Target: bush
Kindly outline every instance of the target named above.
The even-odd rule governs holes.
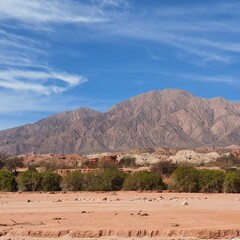
[[[225,174],[223,171],[217,170],[201,169],[203,170],[199,170],[199,187],[201,192],[206,192],[219,193],[223,191],[223,186]]]
[[[165,189],[165,185],[162,180],[162,177],[158,174],[146,171],[138,171],[140,172],[135,172],[127,177],[124,183],[123,188],[125,190],[160,190]]]
[[[17,189],[17,184],[15,179],[12,173],[5,170],[0,170],[0,191],[16,191]]]
[[[172,174],[170,177],[169,182],[169,189],[173,189],[178,191],[189,192],[198,192],[199,190],[199,175],[198,171],[194,168],[190,166],[179,166]]]
[[[137,166],[136,162],[136,158],[134,157],[124,156],[126,157],[122,157],[119,162],[119,167],[124,167],[135,168]]]
[[[23,162],[21,158],[17,157],[13,157],[8,154],[4,152],[0,152],[0,169],[4,168],[9,169],[7,170],[14,172],[12,171],[16,171],[16,168],[19,167],[23,167]]]
[[[16,172],[16,169],[24,166],[23,161],[21,158],[17,157],[12,157],[8,158],[8,159],[4,161],[4,167],[8,169],[8,170],[12,172]]]
[[[42,180],[41,174],[36,171],[29,171],[29,170],[20,174],[18,180],[19,190],[24,191],[36,191],[40,189],[41,185],[41,178]]]
[[[106,171],[102,172],[103,186],[103,190],[106,191],[112,191],[121,190],[125,179],[126,179],[127,175],[127,174],[120,171],[116,169],[111,169],[113,170],[104,170]]]
[[[62,177],[59,174],[47,171],[43,173],[42,172],[41,181],[41,185],[40,189],[43,191],[60,191],[61,189],[60,184],[61,186],[61,181]]]
[[[103,158],[99,160],[97,164],[97,168],[99,168],[103,170],[112,169],[116,169],[118,166],[116,162],[111,160],[106,157],[107,158]]]
[[[229,193],[240,193],[240,174],[239,172],[235,172],[231,171],[233,172],[227,172],[225,176],[224,183],[224,192]]]
[[[0,152],[0,169],[1,169],[5,166],[5,162],[9,157],[9,155],[5,152]]]
[[[151,170],[151,171],[162,175],[166,177],[169,177],[174,171],[175,170],[176,170],[178,166],[177,164],[170,161],[164,160],[166,161],[161,161],[156,163],[152,165]]]
[[[83,190],[88,191],[109,191],[120,190],[122,187],[125,177],[126,179],[126,174],[123,173],[118,170],[114,169],[108,169],[108,170],[97,172],[92,172],[85,174],[84,173],[83,182]]]
[[[84,174],[83,179],[83,186],[82,190],[87,191],[101,191],[103,190],[102,183],[103,182],[101,174],[98,172],[91,172]]]
[[[229,155],[225,156],[224,156],[217,158],[215,162],[212,162],[208,163],[208,166],[217,166],[221,168],[221,169],[225,169],[230,168],[236,166],[240,166],[240,159],[235,156],[231,153]]]
[[[83,179],[83,175],[81,173],[77,172],[73,172],[64,176],[61,184],[62,190],[67,191],[81,191],[82,189]]]

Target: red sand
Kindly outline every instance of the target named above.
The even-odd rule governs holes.
[[[141,193],[137,192],[107,192],[101,193],[78,192],[74,193],[58,193],[54,194],[46,193],[0,193],[0,233],[1,239],[38,239],[42,238],[49,239],[58,237],[62,239],[79,238],[100,238],[108,239],[129,238],[133,239],[138,237],[162,239],[207,239],[216,238],[221,239],[240,238],[240,194],[198,194],[145,192]],[[185,201],[189,205],[182,205]]]

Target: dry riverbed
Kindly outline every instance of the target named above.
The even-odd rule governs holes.
[[[122,239],[127,238],[134,239],[138,238],[149,239],[229,239],[233,238],[240,239],[240,194],[199,194],[147,192],[78,192],[74,193],[0,193],[0,239],[8,240],[51,239],[57,238],[66,240],[74,238],[89,239]]]

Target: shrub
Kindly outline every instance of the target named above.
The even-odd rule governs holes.
[[[84,173],[83,182],[83,190],[88,191],[109,191],[120,190],[122,187],[125,177],[126,179],[126,174],[123,173],[118,170],[114,169],[108,169],[108,170],[97,172],[92,172],[85,174]]]
[[[160,190],[165,189],[165,185],[162,180],[162,177],[158,174],[146,171],[138,171],[140,172],[135,172],[127,177],[124,183],[123,188],[125,190]]]
[[[199,170],[199,187],[201,192],[209,192],[218,193],[223,191],[223,187],[224,179],[225,175],[223,171],[217,170],[201,169],[203,170]]]
[[[136,158],[135,157],[125,156],[126,157],[122,157],[119,162],[119,166],[122,167],[126,167],[133,168],[137,166],[136,162]]]
[[[38,167],[42,167],[46,169],[46,171],[54,171],[58,169],[57,160],[55,159],[44,159],[46,160],[42,160],[36,165],[35,166],[35,167],[40,166]]]
[[[84,174],[83,179],[83,184],[82,189],[85,191],[101,191],[103,190],[102,183],[103,182],[101,174],[98,172],[91,172]]]
[[[173,170],[176,170],[178,166],[177,164],[170,161],[164,160],[166,161],[161,161],[156,163],[152,165],[151,170],[151,171],[162,175],[168,177],[175,171]]]
[[[62,177],[59,174],[47,171],[43,173],[42,172],[41,180],[41,184],[40,189],[43,191],[60,191],[61,189],[61,187],[60,186]]]
[[[5,166],[5,162],[9,157],[9,155],[5,152],[0,152],[0,169],[1,169]]]
[[[3,161],[9,158],[9,154],[8,154],[4,151],[0,151],[0,160]]]
[[[231,172],[227,172],[225,176],[224,183],[224,192],[231,193],[240,193],[240,174],[239,172],[235,172],[233,171]]]
[[[41,174],[36,171],[29,171],[29,170],[20,174],[18,180],[19,190],[24,191],[36,191],[40,189],[41,183],[41,178],[42,180]]]
[[[99,160],[97,164],[97,167],[103,170],[112,169],[116,169],[118,166],[116,162],[111,160],[107,158],[103,158]]]
[[[30,165],[29,167],[28,165],[28,170],[31,171],[37,171],[36,166],[34,165]]]
[[[240,166],[240,159],[235,156],[232,153],[228,154],[230,155],[224,156],[217,158],[215,162],[211,162],[207,164],[210,166],[217,166],[223,169],[232,168],[230,167],[236,166]]]
[[[4,162],[4,167],[8,169],[8,170],[12,172],[16,172],[16,169],[19,167],[23,167],[23,160],[21,158],[17,157],[11,157],[7,159]]]
[[[0,191],[16,191],[17,189],[17,184],[15,179],[12,173],[5,170],[0,170]]]
[[[83,175],[81,173],[77,172],[73,172],[64,176],[61,184],[62,190],[67,191],[78,191],[82,190],[83,179]]]
[[[106,191],[110,191],[121,190],[125,179],[126,179],[127,175],[127,174],[120,171],[116,169],[111,169],[113,170],[104,170],[106,171],[102,172],[103,186],[103,190]]]
[[[0,168],[1,170],[4,166],[4,163],[0,158]]]
[[[169,182],[169,189],[173,189],[178,191],[189,192],[198,192],[199,190],[199,175],[198,171],[194,168],[190,166],[186,166],[182,165],[184,166],[179,166],[172,174],[170,177]]]

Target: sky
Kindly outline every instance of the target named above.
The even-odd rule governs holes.
[[[136,95],[153,90],[161,90],[171,88],[180,88],[200,97],[211,98],[220,96],[232,101],[240,101],[240,1],[230,0],[128,0],[0,0],[0,130],[10,128],[37,121],[52,114],[81,107],[88,107],[102,112],[106,111],[113,105]]]

